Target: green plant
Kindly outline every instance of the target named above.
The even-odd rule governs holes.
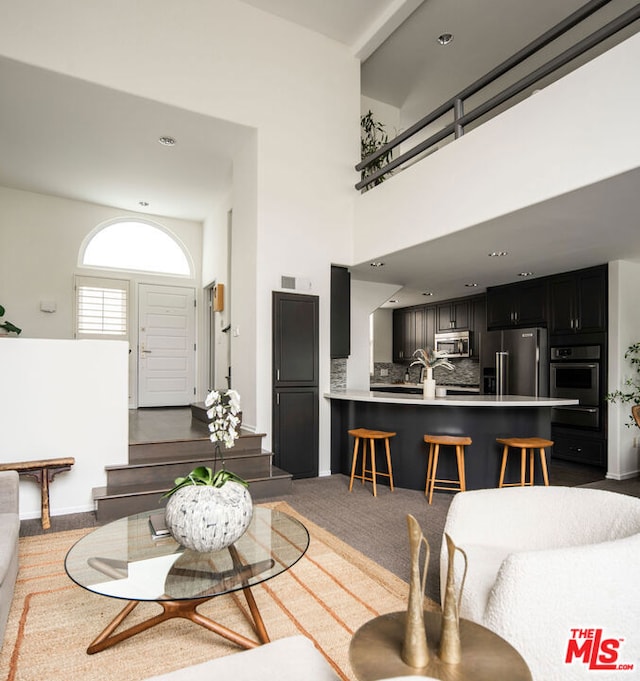
[[[623,388],[607,394],[606,399],[613,403],[619,402],[624,403],[640,404],[640,342],[636,342],[628,347],[623,358],[629,360],[632,368],[636,371],[636,376],[626,378],[623,384]],[[628,428],[637,425],[631,413],[629,413],[629,421],[625,424]]]
[[[174,480],[174,487],[162,496],[162,498],[167,498],[183,487],[191,485],[207,486],[220,488],[229,481],[236,482],[248,488],[248,483],[234,473],[223,468],[214,473],[210,467],[200,466],[191,471],[186,477],[179,477]]]
[[[370,109],[365,115],[361,116],[360,124],[361,126],[361,159],[363,160],[388,143],[388,136],[385,130],[385,125],[378,121],[374,120],[372,111]],[[393,151],[389,150],[383,154],[361,171],[361,179],[364,180],[375,172],[387,165],[391,160],[393,156]],[[372,181],[371,184],[377,185],[383,182],[391,173],[387,173]]]
[[[0,322],[0,328],[4,328],[9,332],[13,332],[18,335],[21,333],[21,329],[15,326],[12,322],[6,321]],[[5,312],[5,308],[0,304],[0,318],[4,316]]]

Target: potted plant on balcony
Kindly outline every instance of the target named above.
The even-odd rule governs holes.
[[[370,110],[362,116],[360,121],[361,127],[361,161],[374,153],[389,141],[384,124],[374,119],[372,111]],[[393,151],[389,150],[361,171],[361,179],[363,180],[392,161]],[[388,178],[391,173],[387,173],[372,181],[371,185],[378,185]]]
[[[6,320],[3,321],[0,319],[0,335],[7,335],[10,333],[14,333],[18,336],[21,332],[21,328],[17,327],[12,323]],[[4,316],[5,312],[5,308],[0,304],[0,318]]]
[[[208,409],[210,437],[215,446],[214,467],[200,466],[191,471],[187,476],[176,478],[174,487],[163,496],[169,498],[165,512],[166,525],[174,539],[187,548],[202,552],[218,550],[235,542],[246,530],[251,520],[253,508],[247,482],[234,473],[226,469],[222,444],[226,448],[232,448],[238,436],[240,401],[238,393],[232,389],[225,392],[211,391],[204,402]]]

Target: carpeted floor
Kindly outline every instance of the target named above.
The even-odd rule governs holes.
[[[132,681],[237,651],[236,646],[188,621],[172,620],[93,656],[86,655],[85,648],[123,607],[123,602],[93,594],[75,585],[66,575],[63,568],[64,557],[70,546],[89,530],[81,529],[20,539],[20,569],[12,608],[0,657],[0,678],[10,681],[41,681],[45,679],[64,679],[68,681]],[[306,518],[299,517],[310,531],[311,541],[307,554],[289,571],[252,589],[272,640],[301,633],[312,639],[344,681],[353,679],[348,660],[349,640],[361,625],[379,614],[406,609],[407,584]],[[204,613],[251,637],[252,633],[233,596],[217,597],[200,607]],[[128,624],[156,613],[158,605],[142,602],[127,620]],[[275,506],[296,516],[296,511],[280,501]]]
[[[392,493],[385,485],[378,486],[378,496],[374,499],[369,485],[355,484],[352,493],[348,493],[348,476],[335,475],[329,477],[294,480],[292,494],[282,498],[303,515],[404,580],[408,579],[409,562],[406,517],[409,512],[417,518],[431,547],[431,556],[427,579],[426,595],[439,603],[439,555],[443,528],[452,495],[446,492],[436,493],[430,507],[421,491],[397,489]],[[560,461],[552,462],[550,470],[551,485],[585,486],[613,491],[640,497],[640,478],[623,481],[606,480],[601,469]],[[96,526],[94,513],[52,517],[52,533],[76,528]],[[21,536],[43,533],[39,519],[21,521]]]

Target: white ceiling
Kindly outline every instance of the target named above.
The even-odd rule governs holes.
[[[230,189],[233,151],[248,131],[242,127],[150,101],[8,60],[0,58],[0,185],[98,203],[143,213],[201,220],[216,201]],[[587,1],[583,0],[401,0],[242,0],[246,3],[343,43],[362,61],[362,93],[396,105],[417,106],[416,93],[421,93],[419,105],[439,104]],[[473,292],[460,286],[471,280],[483,287],[517,279],[517,271],[532,271],[541,275],[621,258],[640,258],[640,229],[635,229],[633,217],[639,213],[636,172],[627,176],[527,210],[407,252],[380,255],[387,265],[377,279],[404,285],[400,305],[426,301],[420,292],[429,289],[437,293],[431,300]],[[486,258],[488,243],[501,243],[510,254],[507,258]],[[633,4],[632,0],[613,0],[604,12],[618,14]],[[444,49],[435,40],[441,32],[453,32],[454,41]],[[356,278],[371,278],[369,265],[364,263],[352,269]],[[156,141],[162,135],[174,136],[178,143],[169,149]],[[429,276],[425,278],[425,263],[429,263]]]

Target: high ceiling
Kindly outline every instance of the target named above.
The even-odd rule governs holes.
[[[233,149],[249,131],[234,125],[0,58],[0,185],[98,203],[149,214],[202,220],[218,197],[230,190]],[[241,0],[248,4],[345,44],[362,62],[362,94],[408,110],[439,104],[583,4],[584,0],[371,0]],[[562,199],[431,244],[431,252],[440,254],[443,264],[455,258],[456,266],[436,270],[430,284],[440,298],[457,294],[461,278],[481,282],[481,287],[514,279],[514,271],[533,270],[540,275],[622,257],[640,259],[640,242],[631,217],[640,213],[634,192],[628,188],[639,180],[632,174],[623,181]],[[527,259],[490,264],[469,254],[486,251],[487,235],[527,234],[527,227],[543,218],[551,229],[546,240],[537,228],[538,239],[527,240]],[[425,301],[418,297],[425,286],[419,248],[407,252],[379,255],[386,260],[385,279],[407,287],[400,305]],[[634,4],[632,0],[612,0],[602,13],[615,16]],[[564,243],[562,257],[548,258],[550,239]],[[603,219],[614,214],[620,230],[602,230]],[[452,32],[454,39],[445,49],[437,43],[438,34]],[[165,134],[179,141],[173,148],[160,145],[157,139]],[[574,235],[580,225],[580,251],[564,235]],[[366,262],[354,268],[354,276],[368,277]],[[460,277],[452,277],[452,270],[461,271]]]

